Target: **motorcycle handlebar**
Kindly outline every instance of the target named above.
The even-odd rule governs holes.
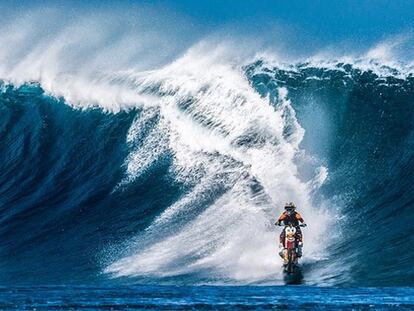
[[[280,223],[276,222],[275,225],[278,226],[287,226],[288,224],[283,223],[285,222]],[[299,224],[299,227],[307,227],[307,224],[301,223],[303,224]]]

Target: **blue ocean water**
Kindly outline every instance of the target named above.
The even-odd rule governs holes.
[[[33,46],[32,52],[17,43],[36,41],[37,36],[7,35],[0,59],[0,283],[0,309],[237,309],[413,309],[414,261],[413,214],[414,126],[414,81],[412,65],[376,58],[383,49],[360,58],[277,61],[268,56],[256,56],[242,61],[222,47],[217,50],[207,41],[148,70],[132,66],[126,59],[107,62],[107,55],[115,51],[103,49],[96,57],[86,57],[94,45],[105,46],[105,30],[91,37],[82,30],[68,41],[66,35]],[[304,253],[298,274],[287,276],[283,271],[278,252],[279,229],[273,226],[285,203],[294,200],[308,225],[304,230]],[[70,52],[73,44],[85,47],[87,51]]]
[[[236,259],[228,254],[217,255],[213,263],[200,264],[195,268],[181,271],[181,266],[194,264],[218,253],[233,232],[220,227],[214,229],[221,236],[205,237],[207,227],[230,221],[209,212],[218,200],[231,194],[239,179],[244,179],[247,195],[266,208],[262,211],[270,224],[258,229],[274,238],[279,233],[271,225],[277,215],[277,210],[270,210],[265,186],[249,169],[219,151],[196,151],[192,156],[209,157],[198,163],[188,163],[191,167],[188,172],[174,163],[179,155],[172,144],[163,139],[164,126],[158,110],[137,108],[112,114],[97,108],[82,110],[71,108],[65,101],[46,94],[39,84],[26,84],[19,87],[4,83],[1,95],[1,185],[1,263],[0,279],[3,283],[24,284],[33,282],[37,284],[84,283],[122,279],[154,284],[235,283],[256,282],[262,284],[283,283],[283,276],[271,273],[281,265],[275,253],[277,244],[271,241],[270,264],[269,270],[258,266],[240,266],[240,270],[258,270],[236,278],[231,267],[222,266],[223,262]],[[413,248],[411,207],[413,123],[412,114],[413,78],[380,77],[371,71],[364,71],[345,64],[338,64],[332,69],[303,66],[290,71],[265,67],[261,61],[244,68],[253,90],[279,107],[278,87],[286,88],[297,123],[286,124],[283,133],[290,139],[301,124],[306,131],[300,146],[319,159],[316,166],[323,165],[329,168],[329,178],[320,187],[309,192],[314,207],[330,198],[331,207],[340,206],[341,219],[333,220],[335,234],[327,237],[335,240],[326,251],[329,255],[322,259],[303,260],[304,284],[384,286],[411,286],[413,279],[413,252],[407,251]],[[259,149],[270,141],[276,145],[282,142],[266,133],[250,129],[232,140],[239,150]],[[180,109],[191,117],[199,103],[189,98]],[[255,250],[246,238],[230,252],[246,251],[237,247]],[[224,123],[223,119],[213,120],[214,111],[204,120],[197,116],[197,122]],[[218,171],[206,173],[209,164],[218,159]],[[172,208],[182,208],[165,218],[156,218]],[[329,134],[318,131],[321,116]],[[312,178],[313,171],[305,167],[302,178]],[[305,218],[313,217],[311,210],[304,210]],[[303,187],[297,180],[290,186]],[[328,221],[320,216],[311,221]],[[140,256],[140,249],[147,249],[144,256]],[[308,221],[311,228],[319,225]],[[239,223],[245,231],[245,222]],[[159,266],[143,267],[155,263]]]
[[[0,308],[10,310],[322,310],[412,310],[414,306],[413,290],[408,288],[328,288],[287,286],[279,287],[255,286],[198,286],[194,287],[182,286],[146,286],[116,287],[69,287],[61,286],[45,287],[16,287],[0,289]]]

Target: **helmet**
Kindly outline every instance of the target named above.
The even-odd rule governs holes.
[[[296,208],[295,204],[292,202],[288,203],[286,203],[285,206],[285,210],[288,211],[294,211]]]

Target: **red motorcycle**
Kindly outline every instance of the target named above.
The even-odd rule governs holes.
[[[284,227],[285,239],[284,247],[279,254],[283,258],[284,262],[284,271],[289,274],[294,273],[298,265],[298,259],[301,255],[301,250],[302,246],[298,238],[298,231],[296,227],[291,224],[289,224]],[[300,227],[305,227],[306,225],[301,224]]]

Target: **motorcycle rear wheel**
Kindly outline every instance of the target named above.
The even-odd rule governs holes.
[[[295,254],[294,250],[290,249],[288,251],[288,262],[285,268],[285,271],[289,274],[293,274],[295,271],[296,266],[295,259]]]

